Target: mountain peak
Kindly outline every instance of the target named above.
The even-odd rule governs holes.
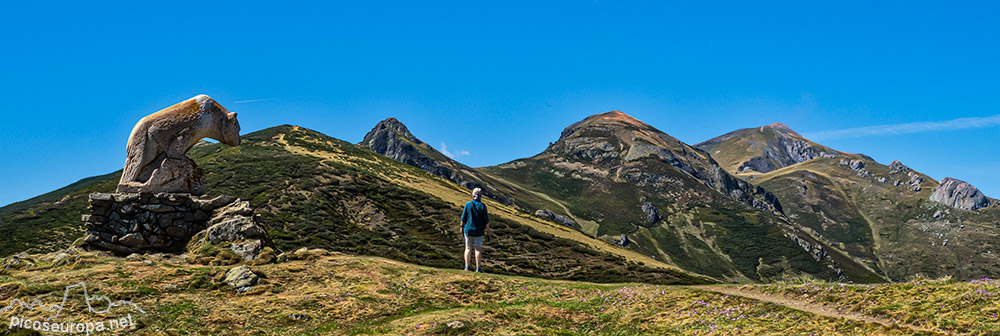
[[[767,128],[783,130],[791,130],[791,128],[784,124],[780,122],[776,122],[765,126],[763,127]]]
[[[364,138],[363,143],[370,143],[373,138],[388,131],[394,132],[398,136],[403,137],[418,145],[423,143],[411,133],[405,125],[397,119],[393,117],[390,117],[379,122]]]
[[[766,128],[784,133],[788,135],[805,139],[801,135],[796,132],[786,125],[780,122],[776,122],[762,127],[759,129],[763,132]]]
[[[609,128],[621,131],[648,130],[656,130],[655,128],[623,112],[616,110],[592,115],[580,121],[572,124],[563,130],[560,139],[563,139],[584,129],[593,128],[607,129]]]
[[[842,155],[853,155],[848,153],[840,152],[808,140],[783,123],[778,122],[755,128],[740,129],[706,141],[696,145],[696,147],[709,153],[731,173],[765,173],[807,161],[817,158],[827,158]]]
[[[649,127],[649,125],[625,113],[618,110],[614,110],[608,112],[595,114],[583,120],[584,122],[591,121],[589,122],[606,123],[617,123]]]

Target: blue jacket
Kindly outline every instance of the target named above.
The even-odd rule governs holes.
[[[484,235],[486,227],[489,221],[489,218],[485,204],[477,200],[473,200],[465,204],[463,211],[461,215],[461,220],[464,225],[464,231],[467,236],[478,237]]]

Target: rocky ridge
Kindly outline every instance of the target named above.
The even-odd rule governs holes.
[[[548,148],[545,152],[556,153],[576,161],[582,161],[604,168],[617,170],[611,177],[617,180],[633,180],[648,173],[629,163],[651,158],[664,162],[706,185],[724,194],[751,206],[779,214],[782,210],[777,198],[762,188],[754,186],[729,174],[705,153],[680,141],[665,133],[620,111],[612,111],[591,116],[566,128],[556,142]]]
[[[767,173],[785,167],[804,162],[817,158],[828,158],[842,156],[843,153],[809,141],[782,123],[775,123],[767,126],[737,130],[695,145],[696,147],[709,153],[713,153],[727,142],[744,140],[749,143],[742,145],[754,154],[748,158],[741,158],[735,170],[738,173],[750,172]]]
[[[515,200],[499,191],[493,186],[486,182],[471,168],[449,158],[436,150],[413,135],[404,124],[395,118],[387,118],[379,123],[365,135],[360,145],[374,152],[415,167],[456,183],[469,189],[482,188],[485,196],[507,204],[514,204]]]
[[[990,199],[988,198],[975,187],[964,181],[949,177],[945,177],[940,183],[938,187],[934,189],[929,199],[932,201],[940,203],[954,208],[966,210],[976,210],[990,205]]]

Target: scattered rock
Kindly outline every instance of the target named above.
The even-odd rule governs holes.
[[[864,170],[866,167],[866,165],[863,161],[855,159],[850,161],[849,164],[850,167],[855,170],[858,171]]]
[[[642,211],[646,216],[646,221],[650,224],[654,224],[661,220],[662,218],[659,213],[656,207],[652,203],[648,202],[644,202],[641,207]]]
[[[3,264],[3,270],[14,269],[20,269],[32,267],[36,266],[36,263],[32,262],[26,252],[21,252],[14,255],[7,259]]]
[[[615,244],[619,246],[624,247],[628,246],[630,242],[626,234],[621,234],[620,237],[620,239],[615,241]]]
[[[459,329],[464,327],[466,325],[461,321],[459,321],[455,320],[457,321],[448,322],[446,325],[451,328],[454,329]]]
[[[889,166],[890,170],[892,174],[908,172],[910,172],[911,169],[907,166],[903,164],[898,160],[894,160]]]
[[[330,252],[326,250],[322,249],[309,249],[304,247],[292,252],[288,252],[282,253],[276,257],[279,261],[296,260],[315,260],[319,258],[330,254]]]
[[[941,218],[943,216],[942,211],[938,210],[933,214],[933,218]]]
[[[976,188],[968,183],[957,179],[946,177],[932,193],[929,199],[932,201],[947,205],[955,208],[967,210],[974,210],[989,206],[990,200]]]
[[[573,228],[579,228],[578,224],[573,220],[567,217],[553,212],[547,209],[537,210],[534,214],[535,216],[547,219],[561,224]]]
[[[305,314],[298,313],[294,313],[287,316],[291,319],[296,321],[300,321],[309,320],[311,317]]]
[[[925,181],[920,175],[912,171],[907,174],[910,178],[909,182],[907,182],[911,185],[918,186],[924,182]]]
[[[224,281],[231,286],[235,288],[237,292],[245,292],[250,290],[259,283],[259,276],[253,272],[249,266],[242,265],[233,268],[227,271]]]
[[[142,256],[136,253],[131,253],[133,254],[130,254],[125,258],[127,262],[128,261],[136,262],[143,261],[144,259]]]

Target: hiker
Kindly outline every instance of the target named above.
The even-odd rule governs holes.
[[[472,192],[473,200],[466,203],[461,215],[461,220],[462,230],[465,240],[465,252],[464,254],[465,266],[464,270],[470,270],[469,265],[470,256],[474,247],[475,251],[476,272],[481,272],[480,263],[484,234],[493,234],[488,225],[489,218],[485,204],[480,201],[482,192],[481,188],[475,188]]]

